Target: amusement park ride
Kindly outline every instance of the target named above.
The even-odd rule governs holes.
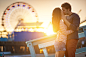
[[[29,32],[44,32],[44,30],[48,29],[48,27],[52,24],[50,23],[47,28],[42,27],[40,26],[44,23],[43,22],[39,22],[39,20],[36,10],[30,5],[26,3],[22,2],[18,2],[14,3],[8,6],[4,12],[2,18],[2,25],[4,29],[3,32],[7,32],[8,35],[7,35],[9,39],[9,36],[12,37],[16,36],[14,34],[14,32],[22,32],[22,33],[26,31]]]
[[[31,21],[35,22],[38,21],[38,16],[35,10],[32,6],[22,2],[17,2],[15,3],[14,3],[7,7],[3,14],[2,19],[2,26],[4,26],[7,31],[13,31],[16,26],[17,26],[18,22],[21,22],[19,21],[23,19],[24,21],[25,22],[33,22]],[[10,28],[10,29],[9,30],[9,28]]]

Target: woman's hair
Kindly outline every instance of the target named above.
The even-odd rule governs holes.
[[[61,18],[61,9],[59,8],[55,8],[53,11],[52,15],[52,19],[53,31],[56,32],[59,30],[59,25]]]

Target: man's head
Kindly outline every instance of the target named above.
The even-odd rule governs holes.
[[[64,3],[61,5],[63,12],[65,15],[69,15],[69,14],[71,11],[71,5],[70,4],[66,2],[67,3]]]

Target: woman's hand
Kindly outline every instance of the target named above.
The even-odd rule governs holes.
[[[66,18],[62,10],[61,11],[61,18],[65,21]]]

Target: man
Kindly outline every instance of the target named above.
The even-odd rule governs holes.
[[[78,39],[78,33],[80,21],[80,16],[79,18],[78,14],[71,12],[71,5],[70,4],[66,2],[67,3],[64,3],[61,5],[62,9],[62,13],[63,11],[62,16],[62,18],[67,26],[68,31],[69,30],[72,30],[74,32],[70,34],[67,36],[66,48],[66,51],[65,56],[68,57],[75,57],[76,48],[78,41],[79,37]],[[68,15],[68,18],[65,17],[65,15]]]

